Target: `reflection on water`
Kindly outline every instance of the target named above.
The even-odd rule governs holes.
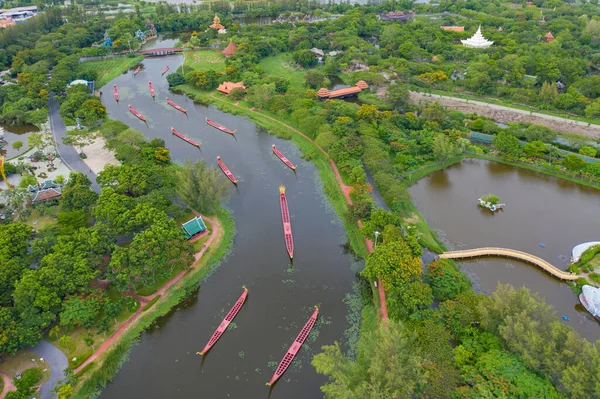
[[[532,171],[498,163],[475,159],[469,159],[426,177],[410,188],[415,204],[430,226],[438,232],[450,249],[476,248],[490,246],[506,247],[531,253],[544,259],[561,269],[566,269],[572,248],[582,242],[600,240],[600,218],[591,216],[599,213],[600,191]],[[462,269],[474,280],[476,289],[488,293],[493,292],[498,283],[509,283],[517,287],[525,286],[544,297],[558,311],[558,316],[565,315],[571,318],[566,323],[573,326],[581,335],[592,341],[600,339],[600,325],[579,304],[578,299],[568,285],[552,277],[534,266],[517,261],[500,258],[482,258],[461,262]],[[504,210],[493,214],[488,210],[477,207],[477,199],[488,192],[498,196],[507,205]]]

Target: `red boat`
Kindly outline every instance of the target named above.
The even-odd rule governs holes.
[[[167,66],[161,71],[161,75],[163,75],[169,70],[169,66]]]
[[[113,85],[113,91],[114,97],[116,101],[119,101],[119,93],[117,88],[116,85]]]
[[[234,135],[237,130],[238,129],[234,130],[233,131],[223,126],[212,121],[207,118],[205,118],[206,122],[210,125],[224,132],[229,134]]]
[[[178,105],[172,101],[167,97],[166,99],[169,105],[170,105],[176,109],[184,113],[187,113],[187,110],[184,108]]]
[[[271,379],[266,385],[270,386],[276,382],[291,364],[294,358],[307,338],[317,319],[319,311],[318,307],[315,307],[315,310],[313,314],[307,322],[279,364],[274,374]]]
[[[173,134],[182,139],[190,144],[199,148],[200,146],[200,144],[188,137],[179,132],[172,127],[171,130]]]
[[[291,169],[295,171],[296,170],[296,166],[291,163],[275,146],[276,145],[272,145],[272,147],[273,151],[278,158],[286,165]]]
[[[148,84],[150,91],[151,96],[154,97],[155,97],[155,91],[151,81],[149,81]]]
[[[144,116],[136,110],[130,105],[129,104],[128,108],[132,114],[133,114],[141,120],[144,121],[146,121],[146,117]]]
[[[134,70],[133,74],[134,76],[138,74],[141,68],[141,66],[139,66]]]
[[[229,325],[234,318],[242,307],[246,299],[248,291],[246,287],[243,287],[244,291],[237,301],[227,314],[219,326],[213,334],[201,352],[197,352],[198,355],[204,355],[219,339],[226,330]]]
[[[285,242],[287,251],[291,259],[293,259],[294,245],[290,219],[288,205],[285,193],[285,189],[284,185],[279,187],[280,193],[280,204],[284,233]]]
[[[220,156],[217,156],[218,165],[224,173],[232,182],[233,183],[237,185],[238,182],[234,175],[231,172],[227,167],[221,160]]]

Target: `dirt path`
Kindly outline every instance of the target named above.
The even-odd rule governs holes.
[[[526,122],[545,126],[560,132],[579,134],[596,139],[600,138],[600,125],[592,124],[585,122],[530,111],[473,100],[469,100],[461,98],[435,94],[431,94],[411,91],[410,96],[411,101],[415,103],[420,101],[431,102],[436,101],[445,106],[454,108],[466,114],[475,113],[491,118],[500,123],[505,123]]]
[[[218,244],[224,235],[218,219],[209,218],[193,210],[197,216],[201,216],[211,224],[213,229],[210,236],[201,251],[194,254],[195,261],[190,268],[179,273],[156,292],[149,296],[133,296],[141,302],[139,308],[111,335],[109,339],[102,344],[90,357],[74,370],[74,374],[79,373],[82,369],[109,349],[114,343],[130,326],[135,320],[139,318],[143,311],[144,306],[158,295],[163,295],[187,273],[191,268],[195,268],[206,251],[215,239]]]
[[[2,392],[0,392],[0,399],[4,399],[7,393],[11,391],[16,391],[16,387],[13,383],[12,378],[8,375],[6,373],[0,372],[0,377],[3,379],[4,383]]]
[[[328,153],[309,137],[298,130],[270,116],[264,114],[253,109],[246,108],[236,104],[214,97],[214,92],[211,92],[210,96],[214,99],[250,112],[254,113],[277,123],[283,126],[306,139],[322,152],[326,156],[333,171],[340,187],[348,204],[352,206],[352,201],[349,194],[352,187],[344,184],[337,166]],[[385,291],[379,278],[377,283],[380,301],[380,312],[383,320],[388,320],[388,315],[385,298]],[[373,246],[371,240],[365,238],[367,246],[369,252],[373,252]],[[358,222],[359,227],[362,227],[362,223],[359,219]]]

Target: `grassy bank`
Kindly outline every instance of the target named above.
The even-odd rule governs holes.
[[[143,60],[144,56],[136,56],[134,57],[125,56],[121,57],[117,57],[98,61],[93,61],[85,62],[79,65],[80,72],[94,72],[97,74],[96,85],[97,90],[124,72],[132,68],[138,64]]]
[[[190,270],[189,274],[168,290],[154,306],[142,314],[118,340],[114,348],[98,357],[81,377],[80,381],[72,398],[77,399],[87,399],[97,397],[108,382],[112,380],[121,367],[127,360],[132,346],[144,330],[150,326],[160,317],[165,315],[188,295],[194,295],[197,290],[199,282],[210,275],[219,265],[228,252],[232,245],[235,233],[234,220],[226,210],[220,209],[216,216],[221,223],[223,230],[223,237],[217,248],[211,248],[206,253],[206,258],[203,265]]]
[[[354,219],[350,220],[346,217],[348,206],[345,198],[327,158],[314,144],[277,122],[269,119],[262,115],[237,107],[227,100],[214,98],[208,93],[189,85],[182,85],[176,87],[195,100],[205,104],[212,103],[225,112],[237,115],[245,115],[257,124],[265,128],[272,134],[280,138],[291,139],[299,147],[303,154],[303,158],[313,162],[318,169],[324,188],[329,200],[338,214],[342,218],[349,242],[354,252],[361,257],[365,257],[367,253],[366,244],[358,226]],[[266,115],[277,118],[273,113],[260,111]],[[239,102],[240,106],[250,106],[243,102]],[[283,121],[290,125],[289,121]]]
[[[222,72],[225,68],[225,58],[219,51],[211,50],[191,50],[185,52],[185,63],[184,65],[188,73],[190,68],[196,70],[210,70]]]

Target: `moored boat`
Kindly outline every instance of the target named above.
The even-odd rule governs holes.
[[[600,320],[600,288],[596,288],[588,285],[582,285],[582,292],[579,296],[579,300],[586,310],[590,312],[599,322]]]
[[[221,156],[217,156],[218,165],[220,168],[224,173],[230,180],[233,183],[237,185],[238,181],[229,169],[222,161],[220,157]]]
[[[154,97],[155,97],[155,91],[153,85],[151,81],[149,81],[148,84],[151,96]]]
[[[163,75],[169,70],[169,66],[168,65],[161,71],[161,75]]]
[[[319,310],[315,305],[315,310],[310,318],[302,329],[297,337],[279,364],[277,368],[270,381],[265,385],[271,386],[279,379],[291,364],[294,358],[302,346],[308,336],[316,321],[318,316]]]
[[[169,105],[170,105],[176,109],[182,112],[187,114],[187,110],[184,108],[178,105],[172,101],[167,97],[166,99]]]
[[[289,255],[290,259],[293,259],[294,247],[290,216],[289,215],[289,210],[287,200],[285,193],[285,189],[284,185],[279,187],[280,193],[280,204],[282,221],[283,223],[284,237],[287,251]]]
[[[132,114],[133,114],[141,120],[144,121],[146,121],[146,117],[133,108],[130,104],[128,107],[128,108]]]
[[[190,144],[199,148],[200,146],[200,144],[188,137],[179,132],[175,129],[172,126],[171,130],[174,135],[182,139]]]
[[[139,66],[134,70],[133,74],[134,76],[138,74],[141,68],[141,66]]]
[[[213,334],[201,352],[197,352],[198,355],[203,355],[210,350],[212,346],[216,343],[225,331],[231,322],[235,317],[242,307],[246,299],[248,292],[247,288],[243,287],[244,291],[234,305],[227,314],[223,320]]]
[[[216,128],[217,129],[229,134],[234,135],[237,130],[233,130],[233,131],[219,124],[212,121],[207,118],[205,118],[207,124],[208,124]]]
[[[116,101],[119,101],[119,94],[118,90],[116,86],[116,85],[117,84],[113,85],[113,91],[114,97]]]
[[[296,166],[291,163],[276,147],[273,143],[272,147],[274,154],[286,165],[291,169],[295,171],[296,170]]]

